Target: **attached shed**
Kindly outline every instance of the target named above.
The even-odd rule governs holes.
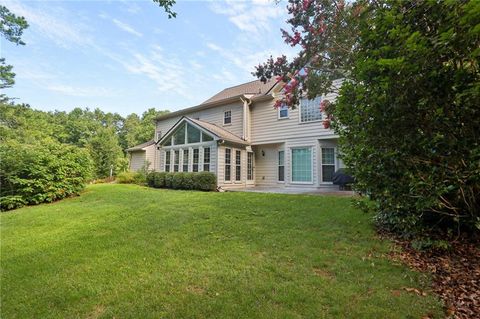
[[[132,147],[126,150],[129,155],[129,171],[137,171],[143,168],[152,169],[155,167],[155,152],[156,144],[154,140],[149,141]]]

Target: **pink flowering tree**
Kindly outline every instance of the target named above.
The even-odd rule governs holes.
[[[253,74],[263,81],[273,78],[284,83],[283,92],[283,98],[277,101],[275,108],[283,104],[294,109],[298,104],[299,98],[306,95],[310,98],[340,89],[333,86],[333,80],[340,78],[348,78],[352,64],[352,51],[355,45],[357,32],[355,23],[361,11],[361,6],[357,4],[346,4],[344,0],[289,0],[287,6],[290,17],[286,22],[291,26],[290,30],[282,30],[284,41],[289,45],[300,48],[300,52],[291,62],[284,56],[275,58],[271,57],[264,63],[256,66],[256,70]],[[322,101],[320,108],[329,115],[324,123],[325,128],[330,127],[331,113],[328,108],[334,105],[326,101]]]

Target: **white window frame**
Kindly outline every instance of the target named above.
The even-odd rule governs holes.
[[[247,177],[246,175],[247,181],[253,181],[255,180],[254,171],[254,159],[255,157],[254,152],[250,151],[247,151]],[[250,166],[249,159],[249,154],[251,154],[251,164]],[[250,167],[251,169],[251,174],[249,174],[250,172]],[[250,177],[252,178],[249,178]]]
[[[208,165],[208,171],[211,171],[211,161],[212,157],[211,153],[212,149],[210,146],[207,146],[202,148],[202,152],[203,156],[202,161],[203,165],[202,166],[202,171],[205,171],[205,165]],[[207,164],[205,161],[205,150],[208,149],[208,153],[209,155],[208,160],[209,160]]]
[[[225,151],[224,162],[224,182],[227,183],[231,183],[232,181],[232,153],[233,153],[231,148],[225,148],[224,151]],[[226,179],[226,174],[227,168],[226,170],[227,165],[229,166],[229,170],[230,174],[229,179]],[[227,163],[227,150],[231,151],[230,152],[230,157],[228,165]]]
[[[181,149],[181,160],[182,172],[188,172],[189,170],[189,166],[190,152],[188,148],[184,149]],[[184,170],[185,166],[186,164],[187,170]],[[187,155],[186,157],[185,159],[185,155]],[[186,158],[186,163],[185,161]]]
[[[285,183],[285,157],[286,159],[285,152],[286,154],[285,150],[278,150],[277,155],[277,182],[282,184]],[[278,178],[280,178],[279,170],[281,166],[283,166],[283,181],[282,181]],[[280,165],[280,153],[283,152],[283,164],[284,165]]]
[[[289,119],[290,114],[290,110],[287,105],[283,104],[277,109],[277,118],[278,120],[282,120]],[[281,114],[281,110],[287,110],[287,115],[282,117]]]
[[[296,184],[313,185],[314,183],[314,146],[312,145],[304,145],[306,146],[301,146],[291,147],[289,152],[290,158],[290,183],[292,184]],[[311,181],[293,181],[293,150],[296,149],[306,149],[304,148],[309,148],[311,152]]]
[[[335,173],[338,169],[337,158],[337,149],[336,147],[326,146],[321,146],[320,144],[320,150],[319,159],[320,165],[319,180],[319,184],[324,184],[328,185],[329,184],[333,184],[333,181],[327,182],[329,181],[323,181],[323,148],[332,148],[334,151],[334,171]],[[331,164],[325,164],[328,165],[333,165]]]
[[[164,172],[169,172],[171,172],[172,166],[172,157],[171,159],[172,150],[168,149],[169,150],[165,150],[164,170]],[[167,163],[167,157],[168,159],[168,165]],[[167,164],[168,166],[168,171],[167,170]],[[168,153],[168,158],[167,156]]]
[[[238,149],[236,149],[235,152],[235,182],[237,183],[241,183],[242,179],[242,151]],[[240,161],[241,162],[237,163],[237,155],[238,151],[240,155]],[[240,172],[240,173],[237,177],[237,168],[239,168]]]
[[[232,125],[232,111],[230,110],[225,110],[224,112],[223,121],[223,125]],[[228,123],[225,122],[226,118],[228,118],[230,119],[230,122]],[[229,113],[229,116],[227,117],[227,113]]]
[[[305,99],[309,99],[305,96],[301,98],[300,97],[298,120],[300,124],[304,124],[320,122],[324,120],[324,116],[323,112],[320,111],[320,119],[316,120],[308,121],[302,121],[302,113],[303,105],[302,101]],[[318,98],[319,97],[320,99],[318,107],[320,108],[320,104],[321,102],[324,98],[324,96],[319,96],[315,97]]]

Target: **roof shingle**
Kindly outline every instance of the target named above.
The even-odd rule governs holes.
[[[221,91],[208,99],[201,104],[204,104],[214,102],[226,99],[244,94],[246,95],[250,94],[254,96],[264,95],[270,92],[277,82],[273,79],[271,79],[265,83],[259,80],[252,81],[235,86],[227,88]]]

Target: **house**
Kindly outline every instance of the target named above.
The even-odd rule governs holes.
[[[146,142],[142,144],[126,149],[129,159],[129,171],[137,171],[139,170],[153,168],[155,164],[156,152],[156,145],[155,140],[151,140]]]
[[[155,170],[162,171],[198,171],[207,170],[216,173],[218,185],[226,189],[233,188],[258,186],[291,187],[322,187],[331,185],[332,173],[344,165],[337,155],[337,137],[332,130],[323,128],[324,115],[319,106],[322,99],[334,100],[337,95],[333,94],[311,100],[303,99],[298,107],[293,110],[285,107],[277,109],[273,107],[275,101],[281,97],[281,85],[273,81],[263,83],[259,80],[225,89],[199,105],[158,117],[156,124],[156,134],[161,137],[157,144],[157,158]]]
[[[331,129],[324,129],[323,122],[325,116],[320,110],[320,103],[322,99],[334,100],[336,96],[334,93],[311,100],[304,98],[296,109],[290,109],[286,107],[274,108],[275,101],[281,97],[282,85],[272,80],[266,83],[257,80],[225,89],[199,105],[163,115],[156,118],[156,133],[157,139],[153,169],[157,171],[178,172],[210,171],[216,174],[218,186],[227,189],[261,186],[276,187],[293,187],[316,188],[332,186],[332,174],[343,165],[337,154],[337,137]]]

